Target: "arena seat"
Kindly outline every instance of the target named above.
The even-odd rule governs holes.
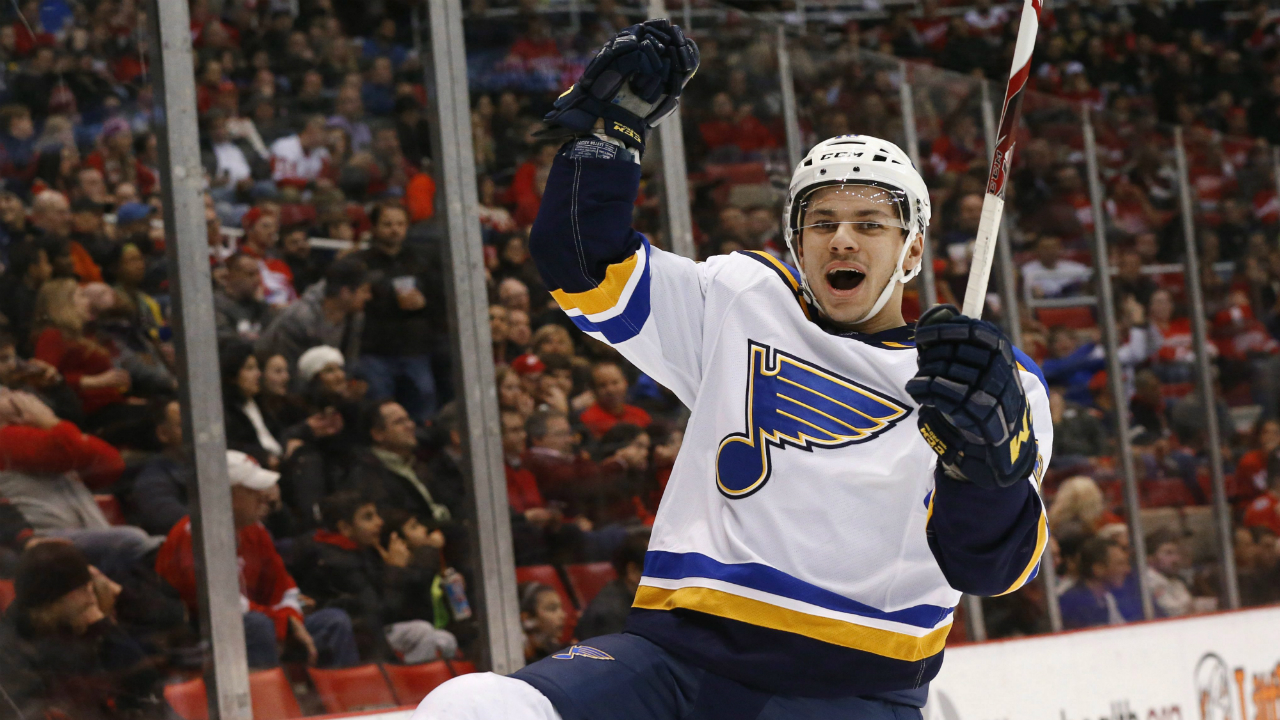
[[[282,669],[276,668],[250,673],[249,680],[252,713],[255,720],[290,720],[303,717],[303,712]],[[203,678],[197,678],[188,681],[166,686],[164,690],[164,696],[176,713],[184,720],[208,720],[207,693]]]
[[[1036,311],[1038,319],[1048,327],[1056,327],[1061,326],[1079,329],[1094,327],[1098,324],[1094,320],[1092,308],[1088,307],[1069,307],[1057,308],[1043,307]]]
[[[302,718],[304,714],[294,694],[288,678],[280,667],[251,673],[249,679],[253,716],[255,720],[290,720],[294,718]]]
[[[466,674],[474,673],[478,671],[474,663],[470,661],[463,660],[461,661],[446,661],[454,675],[459,676]]]
[[[208,707],[206,690],[204,680],[199,678],[184,682],[165,686],[163,693],[166,700],[178,716],[185,720],[208,720]]]
[[[327,712],[332,713],[348,712],[379,708],[391,708],[397,705],[394,693],[378,665],[371,664],[355,667],[330,670],[307,668],[307,672]]]
[[[127,521],[125,517],[121,506],[118,500],[114,495],[106,494],[95,494],[94,497],[99,508],[109,523],[115,526],[126,525]]]
[[[578,617],[577,604],[561,580],[556,568],[550,565],[516,567],[517,583],[522,584],[528,582],[536,582],[548,585],[555,589],[560,597],[566,613],[566,620],[565,629],[561,639],[566,643],[572,638]]]
[[[416,665],[405,665],[383,664],[382,668],[399,703],[403,705],[416,705],[436,687],[454,677],[454,673],[446,662],[440,660],[429,663]]]
[[[5,612],[10,604],[12,603],[15,597],[15,590],[13,580],[0,580],[0,613]]]
[[[1195,504],[1195,499],[1181,479],[1176,479],[1168,479],[1148,480],[1141,482],[1139,487],[1141,507],[1146,508],[1175,507],[1183,507]]]
[[[605,585],[617,578],[617,574],[610,561],[569,565],[565,567],[569,579],[575,593],[584,609]]]

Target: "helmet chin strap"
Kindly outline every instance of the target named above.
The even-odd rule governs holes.
[[[874,304],[864,316],[852,324],[859,325],[868,321],[878,314],[883,308],[892,294],[896,281],[904,284],[910,281],[921,269],[919,264],[908,273],[903,269],[903,264],[910,249],[913,244],[913,240],[904,240],[903,246],[896,263],[895,271],[887,281],[882,291]]]

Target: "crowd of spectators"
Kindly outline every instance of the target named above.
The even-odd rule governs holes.
[[[478,634],[462,593],[475,572],[460,413],[456,404],[426,88],[407,2],[206,3],[191,2],[206,192],[206,219],[246,642],[251,667],[423,662],[472,655]],[[988,305],[992,318],[1020,317],[1025,349],[1043,365],[1059,445],[1045,483],[1063,621],[1072,628],[1141,618],[1136,576],[1145,575],[1162,618],[1221,608],[1221,569],[1212,539],[1206,415],[1219,416],[1242,594],[1249,605],[1280,600],[1280,246],[1280,207],[1269,157],[1280,99],[1277,28],[1267,10],[1212,2],[1116,4],[1101,0],[1046,10],[1007,206],[1022,306]],[[27,0],[0,25],[5,80],[0,100],[0,579],[12,578],[17,597],[0,622],[0,686],[24,716],[163,714],[159,684],[195,674],[202,663],[186,460],[171,329],[163,227],[145,12],[131,0]],[[537,120],[604,39],[637,19],[634,7],[602,0],[578,15],[522,1],[512,14],[473,0],[465,20],[474,143],[505,469],[516,563],[524,568],[612,562],[616,578],[590,599],[539,579],[519,588],[527,658],[545,657],[570,640],[619,630],[640,577],[645,541],[682,438],[687,412],[669,392],[575,328],[557,308],[530,261],[526,243],[556,147],[533,139]],[[804,138],[853,132],[901,138],[898,57],[912,61],[921,158],[936,210],[931,231],[939,297],[953,301],[962,290],[986,172],[976,76],[1000,77],[1015,29],[1009,13],[985,0],[958,13],[928,1],[878,20],[845,23],[815,12],[792,59]],[[704,61],[682,109],[698,255],[762,249],[786,260],[775,180],[788,176],[774,28],[732,11],[693,29]],[[1078,103],[1096,109],[1108,241],[1116,274],[1124,383],[1141,487],[1147,558],[1133,558],[1116,465],[1115,424],[1094,310],[1054,315],[1046,304],[1091,292],[1093,216],[1085,187]],[[1216,382],[1212,411],[1199,406],[1185,280],[1176,266],[1183,248],[1169,125],[1185,126]],[[1045,632],[1044,580],[986,605],[990,636]],[[647,157],[634,225],[663,247],[661,169]]]

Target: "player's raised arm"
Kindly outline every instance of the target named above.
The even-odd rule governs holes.
[[[1017,351],[994,324],[959,315],[954,307],[946,305],[933,308],[921,318],[916,334],[920,370],[906,388],[919,404],[918,427],[939,457],[928,527],[930,549],[952,588],[975,595],[990,596],[1014,591],[1034,577],[1048,540],[1047,517],[1037,489],[1052,446],[1052,426],[1043,378],[1031,360]]]
[[[554,161],[529,241],[531,254],[552,295],[580,329],[618,348],[634,363],[690,404],[700,376],[702,289],[697,264],[654,248],[630,226],[640,179],[640,162],[649,130],[676,109],[683,86],[698,68],[697,46],[666,20],[654,20],[622,30],[600,50],[577,83],[558,99],[540,136],[567,140]]]

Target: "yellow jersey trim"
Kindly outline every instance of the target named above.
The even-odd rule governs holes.
[[[1030,561],[1018,578],[1009,588],[999,595],[1012,593],[1022,587],[1039,563],[1047,542],[1048,537],[1047,516],[1041,502],[1041,515],[1037,530],[1037,538],[1036,547]]]
[[[627,284],[638,264],[639,252],[623,261],[608,266],[604,280],[596,288],[576,293],[568,293],[562,290],[552,290],[551,294],[564,311],[576,309],[588,316],[613,309],[619,302]]]
[[[762,627],[796,634],[820,641],[893,659],[911,662],[931,657],[943,650],[951,625],[943,626],[919,637],[809,614],[708,588],[690,587],[673,590],[642,585],[638,589],[633,607],[654,610],[686,609]]]

